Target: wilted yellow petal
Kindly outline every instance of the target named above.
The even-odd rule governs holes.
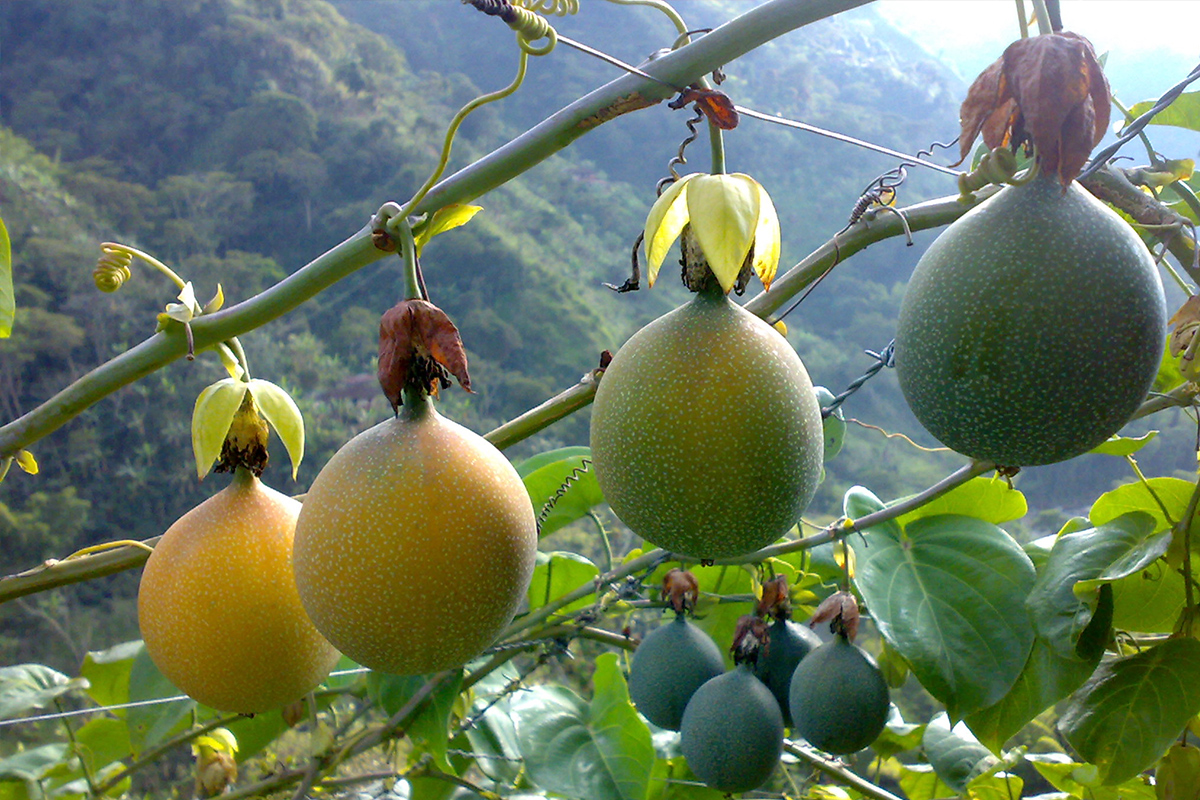
[[[688,208],[684,198],[684,188],[699,174],[690,174],[681,178],[666,189],[651,208],[645,224],[644,245],[646,251],[648,284],[652,287],[667,253],[688,221]]]
[[[212,731],[194,740],[192,745],[193,753],[197,753],[200,747],[206,747],[213,751],[234,754],[238,752],[238,743],[232,732],[225,728],[217,728]]]
[[[216,349],[223,366],[232,378],[241,378],[244,371],[236,356],[228,346],[223,343],[218,343]]]
[[[16,456],[16,462],[19,468],[27,474],[36,475],[39,473],[39,466],[33,454],[28,450],[19,450]]]
[[[758,225],[760,199],[758,183],[743,174],[723,174],[719,175],[699,175],[688,184],[687,203],[692,231],[696,236],[708,262],[710,270],[727,293],[733,288],[751,245]]]
[[[754,237],[754,246],[755,250],[753,268],[766,289],[769,289],[777,272],[781,243],[781,233],[777,214],[772,201],[765,189],[755,182],[759,196],[759,207],[758,222]]]
[[[203,313],[207,314],[216,312],[224,305],[224,296],[222,286],[218,283],[213,298],[203,307]]]
[[[207,387],[199,394],[194,408],[191,427],[193,449],[199,478],[203,479],[219,455],[234,416],[240,405],[248,384],[240,380],[225,378]]]
[[[249,383],[250,390],[262,415],[274,429],[288,452],[292,465],[292,474],[294,480],[304,453],[305,435],[303,418],[299,409],[291,397],[279,386],[264,380],[252,379]]]

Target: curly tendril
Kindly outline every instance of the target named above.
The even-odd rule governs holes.
[[[101,291],[108,293],[118,291],[131,276],[130,268],[133,258],[131,253],[106,242],[101,245],[102,253],[92,274],[96,287]]]
[[[552,51],[557,43],[557,32],[546,20],[522,5],[516,5],[510,0],[464,0],[484,14],[498,17],[517,33],[519,46],[524,53],[536,56],[545,55]],[[569,8],[573,2],[577,6],[578,0],[532,0],[535,8],[546,7],[556,8],[562,2]],[[546,38],[546,44],[538,47],[532,43]],[[519,4],[523,0],[516,0]]]
[[[579,0],[512,0],[514,5],[540,14],[561,16],[577,14],[580,7]]]

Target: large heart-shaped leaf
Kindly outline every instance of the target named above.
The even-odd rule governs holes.
[[[1059,728],[1076,751],[1099,769],[1099,782],[1110,786],[1132,778],[1159,759],[1191,718],[1200,712],[1200,641],[1188,637],[1168,640],[1134,655],[1103,664],[1085,685],[1059,720]]]
[[[1112,583],[1114,606],[1113,627],[1123,630],[1150,633],[1172,633],[1186,601],[1186,594],[1183,577],[1178,571],[1169,567],[1165,559],[1159,559],[1143,570]]]
[[[869,529],[862,539],[853,538],[858,564],[855,582],[884,638],[907,662],[923,686],[946,706],[953,720],[997,702],[1007,693],[1024,667],[1034,636],[1023,605],[1035,578],[1034,566],[1019,545],[999,527],[979,519],[958,515],[941,515],[916,520],[898,537],[886,530]]]
[[[1088,626],[1080,637],[1078,651],[1074,657],[1063,656],[1043,638],[1036,638],[1025,666],[1011,690],[997,704],[968,715],[965,720],[972,731],[992,752],[999,753],[1005,743],[1028,723],[1055,703],[1071,694],[1092,675],[1101,658],[1110,633],[1113,606],[1111,592],[1102,589],[1097,607]]]
[[[1167,533],[1153,533],[1156,523],[1153,517],[1139,510],[1125,514],[1097,527],[1064,535],[1058,537],[1027,601],[1038,636],[1045,640],[1062,658],[1077,658],[1080,637],[1089,624],[1099,599],[1099,587],[1105,583],[1120,579],[1141,569],[1160,556],[1167,544]]]
[[[1150,515],[1154,520],[1153,532],[1165,531],[1173,521],[1177,521],[1185,514],[1190,496],[1194,489],[1194,483],[1177,478],[1165,478],[1159,477],[1120,486],[1100,496],[1093,504],[1087,515],[1093,526],[1100,527],[1126,514],[1139,511]]]
[[[71,678],[49,667],[38,664],[23,664],[0,668],[0,720],[11,719],[31,710],[43,708],[66,693],[88,686],[84,678]]]
[[[531,780],[546,791],[583,800],[644,800],[655,755],[649,730],[629,700],[625,681],[618,668],[616,653],[605,653],[596,659],[593,699],[589,704],[563,686],[540,686],[522,695],[511,706],[516,718],[518,743]]]

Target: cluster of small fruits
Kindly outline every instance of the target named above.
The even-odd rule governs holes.
[[[857,630],[857,609],[851,594],[841,591],[823,603],[813,621],[831,620],[832,639],[824,643],[812,630],[791,621],[786,580],[781,575],[765,584],[756,614],[740,619],[731,647],[735,668],[726,672],[720,649],[708,635],[687,619],[698,598],[697,583],[691,573],[675,569],[664,578],[663,593],[677,613],[674,620],[652,630],[634,652],[628,682],[631,700],[646,719],[659,727],[680,732],[680,747],[693,773],[708,786],[723,792],[745,792],[765,784],[781,758],[786,727],[821,750],[842,756],[866,748],[883,731],[890,705],[887,684],[871,657],[851,642]]]

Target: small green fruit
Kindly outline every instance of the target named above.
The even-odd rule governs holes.
[[[1149,252],[1131,227],[1075,182],[1064,191],[1053,176],[1042,176],[1023,186],[1007,188],[949,226],[920,259],[902,301],[896,335],[896,366],[901,389],[916,418],[940,441],[964,455],[1008,466],[1048,464],[1071,458],[1097,446],[1126,423],[1152,385],[1162,354],[1166,321],[1163,288]]]
[[[705,784],[719,791],[733,793],[749,791],[762,785],[775,769],[782,752],[783,720],[779,706],[769,689],[753,675],[748,666],[742,665],[705,683],[695,694],[686,708],[680,730],[680,746],[690,768]]]
[[[631,664],[628,687],[631,700],[641,713],[656,726],[671,730],[679,730],[685,708],[698,687],[725,671],[721,652],[708,634],[678,615],[674,621],[656,628],[645,637],[635,652]]]
[[[888,687],[882,674],[869,655],[840,635],[810,652],[797,666],[791,682],[789,699],[794,733],[825,752],[841,755],[853,753],[866,747],[877,738],[884,728],[890,707]]]
[[[812,498],[820,477],[823,451],[821,419],[811,381],[796,352],[777,331],[718,292],[706,292],[641,329],[625,343],[606,370],[595,399],[590,429],[593,466],[604,496],[618,517],[637,534],[658,547],[705,560],[745,554],[775,541],[793,526]]]
[[[821,640],[813,631],[806,627],[787,620],[777,619],[768,628],[768,645],[765,653],[760,653],[753,672],[770,689],[780,706],[786,726],[792,727],[789,697],[791,683],[796,667],[806,655],[821,645]]]

